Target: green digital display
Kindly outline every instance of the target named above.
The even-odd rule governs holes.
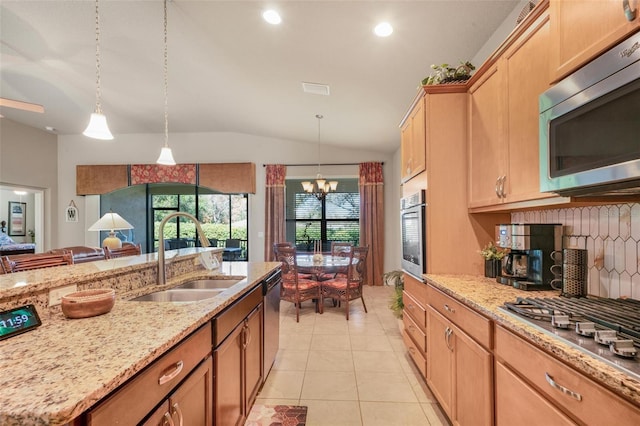
[[[41,325],[41,321],[34,305],[30,304],[1,312],[0,313],[0,340],[28,331]]]

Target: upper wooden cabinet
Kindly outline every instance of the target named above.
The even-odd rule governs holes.
[[[410,110],[401,123],[401,177],[403,182],[408,180],[417,175],[425,170],[426,158],[426,142],[425,119],[425,103],[423,94],[421,92],[414,102]]]
[[[556,196],[539,192],[539,125],[538,96],[549,87],[549,55],[548,46],[550,34],[549,14],[544,13],[522,32],[470,88],[469,113],[469,208],[481,211],[506,209],[505,204],[528,202]]]
[[[633,0],[628,1],[630,8],[637,8],[633,19],[629,20],[623,11],[624,0],[550,0],[551,26],[551,37],[550,41],[552,80],[557,81],[566,76],[598,55],[633,33],[640,29],[640,2]]]

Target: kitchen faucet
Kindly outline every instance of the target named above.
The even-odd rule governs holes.
[[[203,231],[200,223],[195,216],[185,212],[174,212],[164,217],[159,226],[158,266],[158,285],[162,285],[166,284],[165,258],[164,235],[164,226],[171,218],[182,216],[190,219],[195,223],[202,247],[210,247],[210,244]]]

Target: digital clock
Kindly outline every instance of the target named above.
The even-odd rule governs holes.
[[[0,340],[31,330],[41,325],[41,321],[34,305],[29,304],[27,305],[0,312]]]

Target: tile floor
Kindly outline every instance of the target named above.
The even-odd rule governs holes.
[[[303,303],[298,324],[295,320],[295,309],[292,303],[281,302],[280,350],[270,374],[255,403],[301,405],[308,406],[307,426],[354,426],[449,425],[448,421],[406,354],[399,329],[398,321],[388,307],[392,292],[392,286],[365,287],[364,297],[369,312],[365,313],[360,301],[352,302],[349,322],[345,319],[344,308],[335,308],[327,301],[323,315],[315,314],[311,301]]]

